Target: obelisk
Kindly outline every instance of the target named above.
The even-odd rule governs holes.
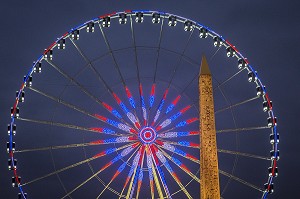
[[[199,102],[200,112],[199,116],[200,124],[200,186],[201,199],[220,199],[220,193],[219,178],[218,165],[217,146],[216,135],[213,94],[212,78],[208,64],[205,56],[203,54],[201,65],[199,79]]]

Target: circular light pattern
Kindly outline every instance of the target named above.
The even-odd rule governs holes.
[[[151,127],[145,127],[141,129],[139,135],[139,139],[145,144],[149,144],[155,141],[157,134],[155,130]]]

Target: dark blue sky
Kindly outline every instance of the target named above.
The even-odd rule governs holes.
[[[10,108],[14,102],[15,92],[21,84],[23,76],[31,66],[33,60],[37,58],[47,46],[67,30],[83,22],[103,14],[117,11],[138,9],[157,10],[173,13],[192,19],[206,25],[227,38],[247,57],[258,72],[267,88],[274,105],[274,111],[278,119],[278,129],[281,136],[280,144],[281,158],[279,162],[279,176],[275,182],[275,193],[269,198],[296,198],[300,196],[297,190],[299,161],[296,154],[299,137],[297,125],[300,109],[298,104],[299,94],[299,86],[298,79],[300,60],[299,52],[300,38],[300,16],[299,11],[300,3],[294,0],[287,2],[276,0],[272,1],[268,0],[264,1],[254,0],[245,2],[230,0],[225,1],[193,0],[188,1],[174,0],[132,1],[126,0],[118,1],[114,0],[104,1],[71,1],[67,0],[57,1],[34,0],[29,2],[25,1],[2,2],[0,7],[1,41],[0,53],[1,81],[0,115],[1,121],[0,125],[1,129],[0,142],[1,146],[0,155],[2,164],[0,166],[0,198],[7,199],[16,198],[16,191],[11,186],[11,172],[7,172],[7,155],[5,149],[5,145],[8,138],[6,132]]]

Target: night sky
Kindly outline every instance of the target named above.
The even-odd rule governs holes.
[[[37,59],[47,47],[61,35],[77,25],[101,15],[118,11],[139,9],[163,11],[176,14],[199,22],[209,27],[226,38],[240,50],[258,72],[261,79],[266,86],[269,95],[273,102],[274,111],[278,121],[278,131],[280,135],[280,148],[279,175],[275,180],[275,192],[268,198],[299,198],[298,181],[299,174],[297,173],[300,163],[296,155],[299,137],[297,127],[300,109],[298,103],[299,96],[298,79],[300,60],[299,54],[300,38],[300,15],[299,10],[300,2],[293,0],[286,2],[277,0],[269,1],[254,0],[250,1],[237,1],[231,0],[223,1],[193,0],[187,1],[173,0],[157,1],[159,0],[147,1],[138,0],[130,1],[118,1],[114,0],[104,1],[89,1],[67,0],[57,1],[33,0],[29,1],[3,1],[0,6],[1,42],[0,52],[1,82],[0,115],[1,121],[0,126],[1,132],[0,136],[1,146],[0,155],[1,159],[0,170],[0,199],[17,198],[17,189],[11,187],[11,180],[12,172],[7,170],[7,161],[6,144],[8,140],[7,131],[7,124],[10,120],[10,108],[15,100],[15,91],[20,87],[23,77],[28,71],[32,65],[32,61]],[[32,156],[28,154],[24,157],[29,164],[24,167],[24,171],[29,168],[30,163],[40,158],[39,164],[33,166],[32,176],[37,176],[46,172],[40,171],[39,166],[43,161],[51,163],[50,156],[45,157],[42,153]],[[35,144],[34,139],[42,139],[40,134],[36,137],[35,133],[29,128],[28,135],[17,141],[26,149]],[[41,104],[29,103],[31,98],[26,98],[29,104],[25,112],[29,113],[33,109],[41,115],[52,107],[45,107]],[[251,137],[247,147],[252,148],[252,152],[260,155],[260,148],[256,146],[255,138]],[[248,163],[244,170],[238,171],[246,173],[262,168],[254,161],[252,165]],[[50,181],[49,184],[45,184],[35,187],[53,190],[60,186]],[[45,81],[49,80],[49,90],[54,93],[57,91],[55,86],[51,86],[51,76],[47,76]],[[232,193],[223,198],[235,198],[234,191],[235,187],[232,183],[230,190]],[[120,85],[112,78],[110,83],[115,85],[116,91]],[[266,175],[262,178],[267,180],[267,168],[260,173]],[[69,142],[74,143],[78,141],[76,137],[71,137]],[[269,148],[268,139],[269,130],[264,141]],[[57,77],[57,83],[67,84]],[[61,120],[69,121],[62,113]],[[237,196],[240,192],[237,184],[236,188]],[[201,50],[197,62],[200,64]],[[81,106],[88,107],[83,100]],[[47,198],[58,198],[57,194]],[[48,129],[42,129],[49,135]],[[77,63],[77,60],[72,60],[73,64]],[[182,81],[178,80],[179,88]],[[77,118],[78,122],[86,123]],[[246,195],[242,198],[252,198]],[[35,146],[47,146],[50,144],[40,145]],[[132,75],[128,73],[128,80]],[[73,97],[70,101],[77,101]],[[104,94],[103,98],[109,100]],[[68,92],[73,93],[72,88]],[[102,92],[101,88],[98,92]]]

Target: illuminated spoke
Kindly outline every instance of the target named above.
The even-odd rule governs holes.
[[[215,114],[219,113],[224,111],[238,106],[252,101],[257,99],[261,97],[257,96],[255,96],[255,97],[245,100],[229,106],[216,111],[215,110]]]
[[[175,142],[173,141],[169,141],[161,139],[158,139],[158,140],[163,142],[166,143],[170,144],[175,145],[186,147],[190,147],[199,149],[199,144],[188,141],[183,140]]]
[[[192,198],[188,191],[186,189],[182,184],[174,170],[173,170],[171,166],[168,162],[164,155],[161,151],[156,148],[158,147],[153,147],[156,153],[155,154],[161,162],[166,168],[175,181],[184,193],[186,194],[187,198],[191,199]]]
[[[150,95],[149,102],[150,106],[149,107],[149,112],[152,107],[154,103],[155,97],[156,81],[157,72],[159,57],[160,57],[161,43],[162,39],[163,31],[164,18],[163,18],[160,29],[159,39],[158,43],[157,54],[156,58],[155,69],[154,73],[153,82]],[[149,118],[148,119],[149,121]]]
[[[137,125],[137,119],[133,114],[129,112],[127,107],[113,91],[105,81],[98,71],[96,69],[92,63],[84,54],[77,44],[71,39],[70,39],[77,50],[90,67],[92,70],[96,75],[100,81],[106,88],[113,97],[117,103],[122,109],[126,115],[135,126]],[[124,123],[128,124],[123,120],[121,116],[116,109],[113,109],[112,107],[105,103],[102,103],[107,110],[108,110],[117,117]],[[128,88],[125,86],[126,92],[130,102],[134,107],[135,105],[133,104],[135,104],[130,92]],[[110,48],[109,54],[111,54],[113,56],[112,50]],[[123,82],[124,86],[125,84],[125,82]],[[116,61],[115,64],[117,65]]]
[[[122,146],[118,148],[111,148],[104,151],[90,158],[88,158],[84,160],[68,166],[50,173],[32,180],[21,185],[23,186],[39,181],[46,178],[57,174],[65,171],[76,167],[85,163],[87,163],[91,161],[104,156],[112,153],[125,148],[133,144],[129,144]]]
[[[37,148],[27,149],[19,150],[15,151],[15,153],[34,152],[39,151],[52,150],[65,149],[81,147],[93,146],[97,145],[110,144],[124,143],[128,142],[132,142],[137,140],[137,138],[132,136],[122,136],[124,137],[113,138],[102,140],[98,140],[90,142],[85,143],[81,143],[64,145],[53,146]]]
[[[102,100],[101,102],[97,97],[96,97],[93,95],[83,87],[80,83],[70,76],[56,65],[51,61],[51,62],[48,60],[46,60],[47,62],[48,63],[61,74],[67,79],[74,84],[83,92],[93,100],[102,106],[103,106]],[[107,109],[108,108],[104,106],[104,108],[105,108]],[[117,117],[119,116],[113,115]]]
[[[109,167],[117,161],[126,156],[136,147],[140,144],[138,143],[135,144],[126,148],[119,154],[113,159],[108,163],[101,168],[100,170],[95,173],[90,177],[77,186],[66,194],[60,199],[63,199],[69,196],[74,192],[83,186],[88,182],[98,175],[100,173]]]
[[[132,199],[133,195],[136,185],[136,184],[138,181],[139,175],[142,168],[141,167],[144,157],[145,146],[143,145],[141,149],[141,156],[140,156],[138,164],[131,179],[131,180],[127,194],[127,197],[125,198],[129,198]]]
[[[116,109],[114,109],[110,110],[109,106],[105,106],[105,103],[102,102],[90,93],[79,83],[73,78],[69,76],[69,75],[64,72],[57,66],[52,62],[46,61],[60,73],[65,77],[70,80],[70,81],[76,85],[85,93],[90,97],[93,99],[99,104],[103,106],[108,110],[115,113],[117,112],[112,111]],[[129,127],[127,124],[124,124],[124,126]],[[115,114],[112,115],[116,116]],[[119,115],[121,114],[116,114]]]
[[[217,152],[224,153],[235,155],[243,156],[253,158],[265,160],[270,160],[270,158],[268,157],[256,155],[252,154],[239,152],[235,151],[220,149],[216,149],[219,151]]]
[[[150,145],[150,152],[152,156],[153,161],[155,164],[156,169],[158,172],[161,182],[163,185],[167,198],[171,199],[172,198],[169,191],[165,178],[165,176],[161,168],[157,157],[153,145]]]
[[[129,172],[126,179],[125,183],[124,183],[122,191],[119,196],[119,199],[122,197],[123,197],[123,193],[127,185],[132,177],[132,176],[136,171],[139,161],[139,159],[140,159],[143,148],[143,145],[139,150],[137,154],[136,154],[134,158]]]
[[[102,133],[112,135],[120,136],[124,136],[124,134],[117,133],[114,131],[110,129],[106,128],[90,128],[78,126],[70,124],[61,123],[49,121],[42,120],[38,120],[26,118],[23,118],[19,117],[18,120],[29,122],[31,122],[41,124],[54,126],[66,128],[80,130],[89,132]]]
[[[120,167],[119,165],[119,167],[113,176],[110,181],[101,192],[98,196],[97,199],[100,197],[109,186],[116,178],[125,168],[129,161],[134,155],[138,150],[140,148],[136,148],[136,149],[130,156],[126,161],[127,162],[122,163]]]
[[[115,135],[121,135],[123,134],[114,133],[116,132],[106,128],[90,128],[82,127],[74,125],[61,123],[49,121],[41,120],[39,120],[24,118],[19,117],[18,119],[24,121],[36,123],[49,125],[63,127],[68,128],[81,130],[86,131],[103,133]],[[126,125],[115,121],[96,114],[95,117],[96,118],[103,122],[120,129],[121,130],[122,130],[129,133],[134,134],[136,133],[135,130],[130,127]]]
[[[125,124],[115,121],[101,115],[95,114],[95,117],[99,119],[101,121],[117,128],[123,131],[134,134],[137,134],[136,130],[129,126]]]
[[[242,128],[228,129],[218,130],[215,132],[219,133],[232,132],[250,131],[255,130],[260,130],[269,128],[271,127],[265,126],[261,126],[257,127],[250,127]]]
[[[156,111],[156,114],[153,121],[152,126],[154,125],[159,116],[161,112],[167,95],[171,84],[176,73],[177,69],[181,62],[184,56],[185,52],[187,48],[191,38],[194,31],[194,29],[193,29],[186,43],[183,51],[180,55],[180,57],[178,61],[175,65],[174,70],[171,75],[171,78],[169,82],[165,92]]]
[[[186,106],[186,107],[182,109],[178,112],[169,118],[165,120],[156,127],[157,130],[160,130],[170,125],[174,121],[181,116],[187,111],[191,108],[191,105],[190,105]],[[175,106],[177,102],[174,102],[173,100],[172,105],[174,105]],[[177,99],[176,97],[175,101]]]
[[[164,155],[165,156],[175,164],[186,173],[196,181],[199,183],[200,183],[200,179],[191,172],[180,160],[174,157],[172,157],[161,148],[159,148]]]
[[[90,97],[96,101],[97,103],[101,105],[109,111],[112,112],[117,113],[113,111],[116,109],[110,109],[109,106],[105,106],[105,103],[102,102],[90,93],[79,83],[73,78],[68,75],[59,68],[52,62],[46,61],[52,66],[60,73],[65,77],[70,80],[70,81],[76,85],[85,93]],[[130,127],[126,124],[124,124],[118,123],[118,126],[123,125],[124,126],[126,126],[126,129],[132,129],[131,127],[129,128]],[[117,117],[118,117],[117,115],[121,116],[119,115],[121,114],[112,114]],[[116,125],[113,124],[115,127]],[[122,128],[119,129],[123,130]],[[111,126],[112,124],[112,123],[110,124]],[[118,128],[120,127],[116,127]]]
[[[149,177],[149,181],[151,194],[151,198],[154,199],[154,183],[153,179],[154,175],[157,175],[153,173],[156,171],[153,171],[153,164],[151,155],[147,144],[145,151],[146,149],[147,163],[148,173]],[[158,189],[159,197],[162,198],[163,198],[162,193],[160,187]]]
[[[161,133],[157,135],[159,139],[160,138],[173,138],[182,137],[195,135],[199,135],[199,131],[180,131],[178,132],[171,132]]]
[[[100,119],[93,114],[88,112],[87,111],[76,106],[61,99],[50,95],[35,88],[31,87],[29,87],[29,89],[46,97],[50,99],[67,107],[77,111],[84,114],[85,115],[98,119]],[[104,102],[100,102],[105,108],[118,118],[120,119],[121,115],[111,107],[105,103]]]
[[[145,152],[145,148],[142,153],[142,157],[141,164],[139,171],[137,183],[138,183],[137,191],[136,195],[136,199],[140,198],[139,197],[140,190],[142,185],[143,177],[143,167],[145,155],[144,156]]]
[[[169,151],[177,154],[183,157],[192,161],[200,164],[200,161],[196,157],[192,155],[187,153],[184,151],[180,149],[179,149],[171,144],[158,140],[156,140],[156,143],[160,149],[161,147]]]
[[[147,123],[147,114],[144,99],[140,77],[140,71],[138,61],[137,50],[135,36],[134,27],[132,22],[132,18],[130,14],[130,22],[131,32],[132,38],[135,57],[135,61],[137,74],[138,83],[139,87],[139,91],[140,101],[142,108],[142,113],[144,120],[144,125],[148,124]],[[135,109],[135,106],[134,107]]]
[[[171,103],[167,108],[166,112],[164,113],[167,114],[173,110],[174,107],[175,109],[175,107],[181,98],[181,95],[178,95]]]
[[[199,118],[198,118],[194,117],[196,118],[191,118],[180,122],[176,125],[174,125],[176,126],[169,129],[163,131],[159,133],[159,134],[172,131],[175,129],[187,126],[188,125],[199,120]],[[156,130],[159,131],[162,129],[159,127],[157,127]]]
[[[228,177],[229,178],[241,183],[247,186],[257,190],[261,192],[264,192],[264,190],[259,187],[257,187],[257,186],[250,183],[235,176],[219,169],[219,173],[223,175]]]
[[[148,124],[148,115],[145,103],[145,100],[143,95],[143,91],[142,84],[141,85],[140,83],[139,88],[141,103],[142,113],[144,121],[144,126],[147,126]]]
[[[154,127],[155,123],[159,117],[160,115],[164,104],[169,90],[169,88],[167,88],[164,93],[159,105],[157,108],[155,116],[151,125],[152,127],[153,125]]]
[[[115,57],[113,51],[107,38],[104,31],[103,30],[100,24],[98,24],[104,40],[108,49],[113,60],[114,65],[119,75],[123,85],[126,91],[127,97],[131,106],[135,110],[136,107],[134,99],[129,89],[126,85],[125,81],[122,75],[119,67]],[[131,113],[132,115],[135,119],[135,121],[132,121],[134,125],[135,124],[137,123],[139,124],[137,117]],[[128,114],[128,113],[129,112],[125,113]],[[139,127],[137,126],[136,126],[137,128]],[[129,119],[131,119],[130,117]]]

